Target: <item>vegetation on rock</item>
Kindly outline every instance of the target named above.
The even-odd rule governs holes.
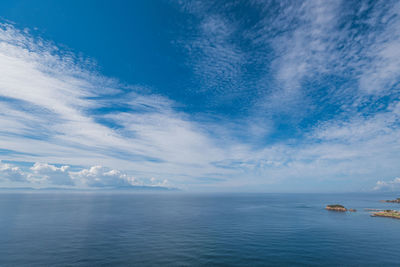
[[[400,219],[400,211],[392,210],[383,210],[385,211],[381,211],[373,213],[371,216],[376,217],[386,217]]]
[[[335,211],[340,211],[344,212],[348,210],[342,205],[338,204],[334,204],[332,205],[327,205],[325,209]]]

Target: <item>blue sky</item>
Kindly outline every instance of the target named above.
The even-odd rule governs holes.
[[[0,5],[0,159],[0,182],[2,187],[65,187],[92,188],[145,185],[175,187],[190,191],[332,192],[341,191],[400,190],[400,173],[400,5],[398,1],[164,1],[3,1]]]

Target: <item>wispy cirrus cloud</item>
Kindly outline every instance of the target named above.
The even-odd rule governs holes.
[[[203,52],[203,56],[196,54],[196,58],[202,59],[214,68],[223,71],[228,66],[237,66],[228,73],[235,76],[234,82],[230,77],[227,85],[213,78],[213,74],[218,72],[210,70],[207,64],[193,64],[196,74],[206,82],[215,81],[220,87],[206,86],[201,87],[211,94],[218,91],[231,98],[232,103],[240,110],[253,110],[252,116],[266,118],[273,123],[274,117],[283,115],[295,124],[315,116],[332,115],[331,109],[336,109],[338,115],[354,112],[361,107],[368,111],[381,98],[398,94],[397,73],[399,34],[397,30],[399,23],[399,4],[395,1],[379,1],[372,3],[365,1],[356,2],[315,0],[293,2],[287,1],[273,2],[253,1],[246,3],[235,1],[224,4],[213,4],[207,1],[200,3],[193,1],[183,4],[184,9],[199,18],[199,32],[206,34],[207,38],[198,37],[203,42],[195,42],[192,38],[188,38],[186,44]],[[235,58],[223,57],[230,51],[234,51]],[[223,80],[224,74],[219,74],[215,76]],[[206,57],[208,49],[214,51]],[[252,17],[244,17],[248,13],[252,13]],[[214,25],[207,28],[201,25]],[[234,94],[230,87],[235,87]]]
[[[190,12],[199,12],[198,18],[206,18],[206,14],[217,13],[222,20],[227,22],[231,38],[226,40],[226,48],[236,47],[243,60],[241,65],[250,64],[258,75],[248,82],[243,68],[238,76],[246,88],[256,88],[250,91],[243,89],[235,95],[245,100],[241,103],[251,111],[249,117],[257,123],[258,128],[269,129],[257,137],[257,143],[270,143],[260,147],[249,156],[220,162],[223,166],[233,165],[237,168],[256,170],[255,176],[272,177],[315,176],[349,177],[353,175],[379,175],[379,165],[388,167],[395,165],[399,157],[397,152],[399,131],[399,119],[397,111],[399,93],[397,81],[399,68],[396,49],[399,44],[399,33],[397,29],[400,22],[398,5],[395,1],[367,2],[323,1],[275,2],[253,1],[249,3],[232,2],[227,6],[213,5],[207,6],[207,1],[201,5],[192,5]],[[243,17],[243,9],[252,13],[252,17]],[[248,50],[240,45],[247,39]],[[225,65],[225,61],[220,61],[221,66]],[[362,162],[369,166],[362,167]]]
[[[182,11],[194,16],[191,35],[179,40],[178,45],[187,57],[187,64],[194,74],[198,87],[189,89],[193,94],[207,95],[210,105],[228,107],[226,112],[209,112],[208,108],[195,114],[178,109],[179,103],[135,86],[123,85],[94,71],[95,67],[71,54],[58,50],[55,45],[33,37],[8,25],[3,25],[0,32],[0,70],[8,75],[0,76],[0,146],[3,160],[31,162],[30,181],[19,165],[3,165],[5,180],[78,186],[122,185],[154,177],[161,186],[166,178],[173,185],[184,188],[215,190],[286,190],[290,191],[326,188],[330,190],[349,190],[372,189],[378,177],[385,181],[399,175],[400,126],[398,75],[400,68],[397,52],[400,41],[397,29],[400,24],[399,5],[393,1],[378,2],[312,1],[268,3],[259,1],[212,4],[206,1],[178,3]],[[250,11],[255,17],[245,18],[242,10]],[[79,166],[78,170],[65,169],[61,166]]]
[[[105,78],[94,72],[88,71],[84,64],[70,54],[62,54],[51,45],[36,39],[10,25],[3,25],[0,32],[0,69],[5,73],[0,80],[0,91],[1,99],[0,120],[2,124],[0,146],[5,150],[15,151],[14,155],[5,155],[4,159],[24,161],[58,162],[68,164],[102,165],[120,167],[126,170],[133,170],[143,176],[164,175],[179,175],[181,171],[197,173],[204,171],[204,166],[209,165],[209,171],[216,171],[209,163],[214,157],[218,158],[223,152],[212,145],[212,141],[203,133],[201,129],[187,119],[185,115],[174,111],[172,101],[160,96],[143,93],[133,87],[126,87],[113,80]],[[207,156],[203,153],[206,149],[211,156]]]

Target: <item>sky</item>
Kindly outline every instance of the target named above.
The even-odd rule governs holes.
[[[145,186],[175,188],[185,191],[224,192],[331,192],[400,191],[400,1],[317,1],[176,1],[162,0],[150,1],[4,0],[0,4],[0,187],[55,187],[96,189]]]

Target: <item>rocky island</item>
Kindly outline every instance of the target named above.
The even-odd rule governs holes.
[[[398,199],[390,200],[384,200],[381,202],[392,203],[400,203],[400,198],[396,198]]]
[[[334,204],[332,205],[328,205],[324,208],[327,210],[336,211],[345,212],[348,210],[343,206],[338,204]]]
[[[356,209],[348,209],[343,206],[343,205],[338,204],[334,204],[332,205],[328,205],[324,208],[327,210],[336,211],[344,212],[348,211],[352,212],[356,212]]]
[[[400,219],[400,211],[392,210],[384,210],[382,211],[376,212],[371,215],[371,216],[376,217],[386,217]]]

